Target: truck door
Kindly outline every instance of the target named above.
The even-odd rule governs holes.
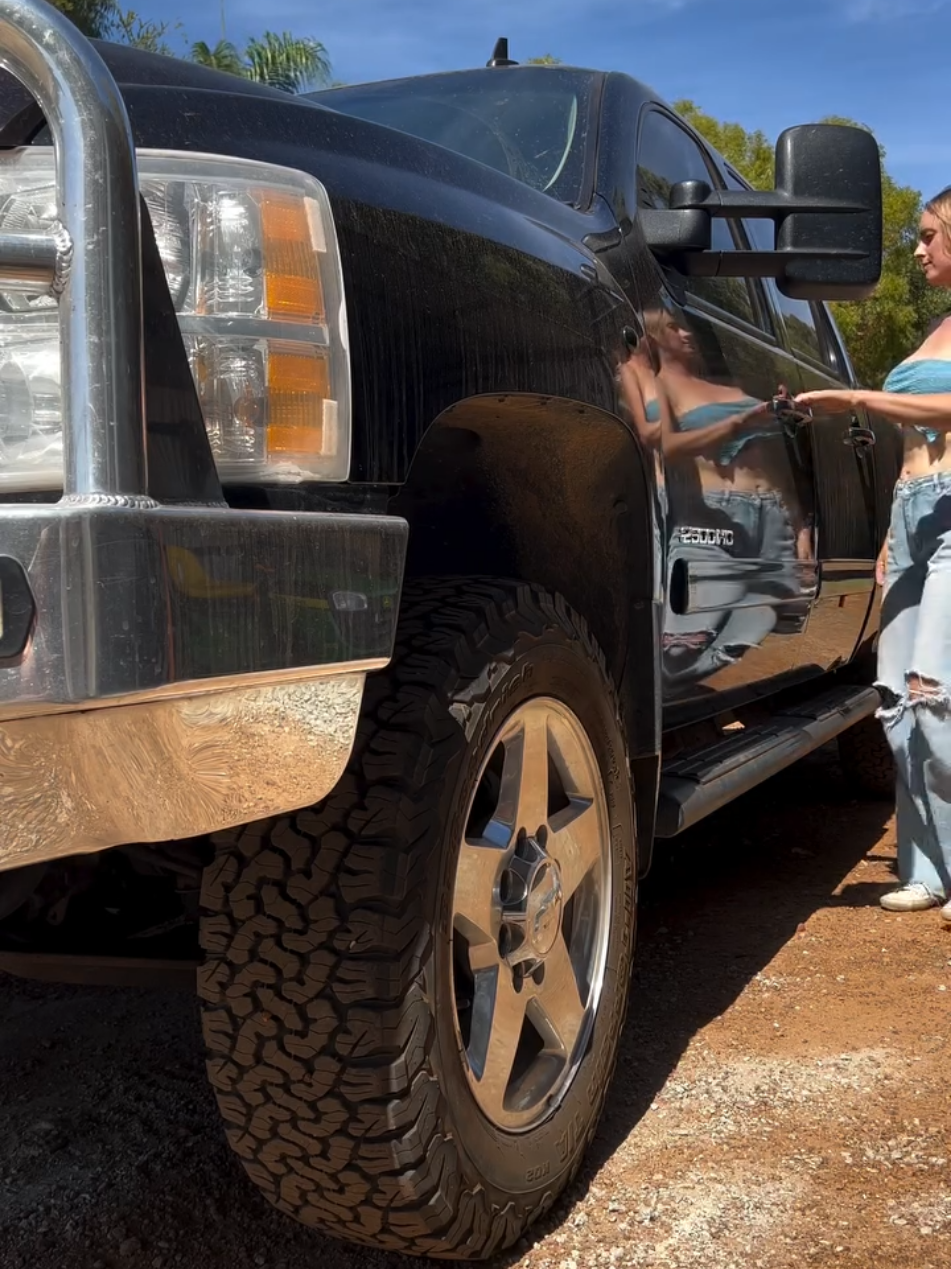
[[[815,484],[815,542],[819,571],[817,600],[810,622],[810,638],[818,656],[830,668],[848,660],[854,652],[865,624],[874,591],[874,564],[880,545],[876,491],[875,435],[863,410],[852,415],[816,416],[806,427]],[[822,306],[782,296],[774,284],[770,284],[772,301],[779,307],[789,350],[795,355],[797,390],[848,386],[848,374],[833,326]]]
[[[814,487],[814,542],[818,571],[818,595],[809,623],[810,654],[828,670],[850,659],[859,643],[874,593],[874,564],[888,521],[883,526],[876,462],[877,429],[872,429],[864,410],[852,415],[817,416],[802,428],[797,443],[809,453]],[[791,391],[848,387],[854,377],[831,319],[823,305],[783,296],[774,280],[763,283],[775,326],[780,332],[789,357],[784,371]],[[744,226],[752,243],[764,250],[773,250],[773,229],[766,221],[747,221]],[[726,176],[728,188],[747,189],[745,182],[728,170]]]
[[[812,533],[815,509],[811,450],[765,408],[792,370],[761,283],[749,279],[689,278],[656,266],[656,296],[643,312],[645,348],[656,369],[657,396],[649,410],[661,423],[667,509],[668,586],[662,657],[666,704],[685,704],[714,690],[763,689],[781,679],[819,672],[808,647],[807,630],[818,580]],[[642,117],[637,156],[638,200],[640,208],[667,208],[672,183],[696,178],[723,187],[723,177],[697,137],[663,109],[651,107]],[[713,220],[714,250],[748,249],[744,228],[738,221]]]

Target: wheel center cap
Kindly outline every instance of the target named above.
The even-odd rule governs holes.
[[[547,956],[554,946],[561,929],[564,901],[563,887],[558,866],[554,860],[546,859],[536,869],[530,885],[526,908],[526,934],[534,956],[541,958]]]

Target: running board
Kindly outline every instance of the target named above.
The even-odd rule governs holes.
[[[662,767],[655,833],[658,838],[673,837],[845,731],[854,724],[874,713],[881,701],[874,688],[847,686],[828,690],[807,701],[778,712],[768,722],[719,739],[715,743],[676,758]]]

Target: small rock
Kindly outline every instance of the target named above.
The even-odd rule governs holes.
[[[124,1240],[119,1247],[119,1254],[124,1257],[133,1255],[141,1251],[141,1244],[138,1238],[131,1237]]]

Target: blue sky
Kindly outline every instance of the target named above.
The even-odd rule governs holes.
[[[951,135],[946,112],[948,72],[951,68],[951,0],[721,0],[531,0],[268,0],[223,0],[227,37],[237,43],[267,28],[317,37],[327,47],[337,79],[353,82],[484,64],[498,35],[508,35],[514,59],[550,53],[571,64],[626,71],[651,84],[667,99],[690,97],[711,114],[775,135],[785,126],[831,114],[847,115],[871,126],[888,151],[888,167],[895,177],[930,194],[951,182]],[[222,31],[221,0],[129,0],[141,16],[181,23],[189,40],[217,41]]]

